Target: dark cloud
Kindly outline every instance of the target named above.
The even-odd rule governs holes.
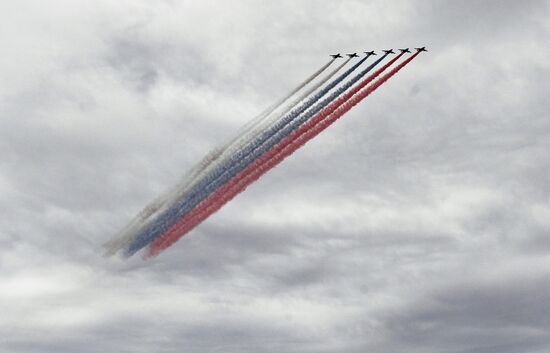
[[[549,336],[548,328],[548,316],[545,303],[548,299],[547,274],[534,276],[528,273],[506,277],[499,274],[497,278],[486,278],[478,279],[475,273],[471,273],[473,279],[461,279],[443,289],[432,292],[417,302],[411,303],[409,307],[387,321],[387,328],[391,333],[392,340],[405,346],[423,347],[424,351],[436,351],[450,347],[452,352],[512,352],[521,351],[536,352],[545,350]]]

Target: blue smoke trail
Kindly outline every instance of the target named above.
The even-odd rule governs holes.
[[[368,58],[365,57],[316,94],[271,127],[237,153],[225,163],[219,166],[200,181],[186,197],[138,233],[126,251],[126,255],[130,256],[144,247],[155,238],[163,233],[179,218],[194,207],[203,199],[233,177],[237,173],[244,168],[255,159],[262,155],[294,129],[309,119],[355,83],[385,58],[388,54],[385,54],[367,68],[358,74],[297,119],[298,116],[309,108],[332,89],[340,83]]]

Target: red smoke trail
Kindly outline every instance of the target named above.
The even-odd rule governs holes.
[[[292,132],[266,153],[257,159],[228,182],[213,193],[190,212],[171,227],[164,234],[153,241],[149,246],[147,256],[154,256],[177,241],[182,236],[224,205],[266,172],[275,166],[346,113],[354,106],[369,95],[417,56],[420,52],[417,52],[391,70],[355,96],[358,91],[375,78],[384,70],[401,57],[403,53],[398,56],[370,76],[350,91],[332,103],[307,122]]]

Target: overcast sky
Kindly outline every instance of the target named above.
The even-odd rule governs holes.
[[[0,1],[0,351],[8,353],[136,352],[140,353],[213,352],[423,352],[530,353],[550,351],[550,20],[549,1],[333,1],[62,1]],[[423,45],[429,49],[357,107],[153,261],[103,259],[100,248],[142,207],[176,182],[198,159],[326,62],[330,53]]]

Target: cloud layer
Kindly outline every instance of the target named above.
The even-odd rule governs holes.
[[[546,1],[486,1],[471,2],[343,1],[130,2],[22,2],[1,4],[0,39],[4,50],[0,60],[0,266],[0,349],[4,352],[248,352],[546,352],[550,346],[549,322],[550,230],[550,160],[549,79],[549,7]],[[175,183],[193,163],[325,62],[329,53],[408,46],[427,45],[430,52],[420,57],[342,119],[152,262],[101,258],[101,246],[145,204]]]

